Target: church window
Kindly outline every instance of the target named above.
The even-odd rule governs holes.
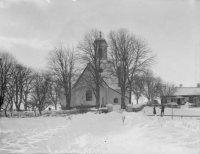
[[[114,98],[114,103],[118,103],[118,98]]]
[[[101,59],[103,55],[102,50],[100,47],[98,50],[98,57]]]
[[[91,90],[87,90],[86,93],[86,101],[92,101],[92,91]]]

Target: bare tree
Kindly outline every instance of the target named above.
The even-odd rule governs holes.
[[[144,40],[138,38],[128,31],[129,30],[123,29],[121,29],[117,31],[111,31],[109,35],[110,58],[110,60],[113,66],[112,74],[117,77],[119,81],[119,85],[121,88],[122,106],[120,107],[125,108],[125,95],[128,89],[129,89],[129,93],[130,97],[129,99],[129,103],[131,103],[132,86],[134,78],[134,76],[140,74],[145,68],[150,66],[154,60],[155,56],[151,55],[151,50],[149,50],[147,45]]]
[[[13,100],[14,96],[14,92],[11,92],[9,87],[12,85],[9,84],[6,89],[6,91],[4,101],[4,105],[3,103],[2,108],[3,109],[6,117],[8,117],[7,111],[8,112],[9,110],[12,117],[13,109],[13,104],[14,104]]]
[[[28,99],[31,93],[32,89],[33,89],[32,84],[34,77],[32,69],[26,67],[24,68],[24,72],[23,87],[23,102],[25,111],[27,111],[28,107],[30,108],[29,102]]]
[[[99,31],[95,30],[91,30],[90,32],[86,34],[82,42],[79,43],[78,48],[80,51],[83,62],[89,64],[90,66],[90,71],[92,72],[92,76],[88,76],[90,77],[86,78],[85,87],[88,87],[88,89],[91,89],[95,95],[96,99],[96,103],[97,107],[100,107],[100,87],[102,84],[102,79],[103,77],[101,73],[103,72],[103,63],[107,56],[107,44],[105,40],[101,36],[101,31],[99,34]],[[103,52],[102,54],[102,50],[106,52]]]
[[[138,104],[138,100],[141,95],[141,93],[138,93],[138,91],[136,95],[136,90],[139,91],[141,91],[141,85],[142,81],[140,77],[140,82],[137,84],[135,81],[135,79],[144,72],[144,70],[150,67],[154,63],[155,55],[153,55],[151,50],[148,48],[148,44],[147,43],[144,39],[137,37],[133,36],[134,50],[134,52],[130,54],[131,56],[128,65],[131,65],[129,66],[128,67],[128,81],[129,99],[129,103],[131,103],[131,101],[132,91],[135,95],[136,96],[137,94],[137,102]],[[136,87],[133,86],[135,85]]]
[[[75,65],[76,59],[76,53],[74,48],[66,48],[62,46],[58,47],[55,47],[54,50],[51,51],[50,56],[48,60],[48,63],[49,69],[56,80],[58,85],[62,87],[64,91],[64,94],[66,98],[66,109],[70,109],[71,97],[71,92],[73,79],[76,71]]]
[[[167,98],[173,95],[177,90],[177,89],[174,84],[168,83],[162,83],[159,88],[159,96],[161,100],[161,103],[163,99],[164,102],[162,103],[167,103]]]
[[[5,114],[7,117],[6,111],[9,110],[11,111],[13,109],[15,94],[15,84],[13,84],[12,80],[13,82],[12,78],[8,83],[6,90],[5,99],[4,105],[3,108],[4,112],[5,110]]]
[[[6,93],[8,84],[11,79],[11,78],[13,74],[14,69],[14,65],[16,62],[16,61],[12,55],[10,53],[6,52],[0,52],[0,58],[1,56],[0,63],[0,111],[1,109],[1,108],[4,103]]]
[[[147,101],[151,101],[159,97],[160,91],[160,87],[162,83],[162,80],[160,78],[156,77],[155,76],[151,70],[146,70],[144,74],[143,75],[143,95],[149,100]]]
[[[5,96],[5,100],[3,106],[2,104],[2,108],[4,112],[6,117],[8,117],[8,116],[7,112],[10,111],[12,117],[13,107],[13,102],[9,99],[10,98]]]
[[[143,86],[143,80],[141,76],[134,76],[133,85],[132,83],[132,88],[133,94],[134,94],[137,101],[137,105],[138,103],[138,101],[141,96],[142,96],[143,90],[144,86],[143,88],[144,84]]]
[[[49,98],[52,103],[55,107],[55,110],[57,110],[57,107],[61,98],[61,87],[56,80],[55,80],[51,78],[51,80],[49,88]]]
[[[32,82],[33,90],[31,94],[32,104],[32,105],[33,108],[37,108],[41,116],[42,113],[42,109],[43,111],[47,105],[49,105],[50,102],[48,97],[50,81],[50,78],[48,74],[44,72],[40,73],[35,73],[33,83]]]
[[[24,67],[22,65],[18,64],[16,64],[15,67],[14,74],[13,72],[12,80],[10,84],[11,84],[10,89],[11,87],[10,91],[15,93],[14,94],[13,100],[14,99],[13,101],[16,107],[17,111],[20,111],[20,107],[22,103],[23,93],[23,85],[24,71]]]
[[[13,73],[9,82],[8,81],[7,91],[8,95],[13,99],[11,100],[15,106],[18,112],[19,110],[20,112],[22,102],[24,105],[25,110],[27,110],[27,106],[28,106],[27,102],[28,94],[27,88],[30,87],[30,84],[28,80],[30,79],[31,71],[31,70],[22,65],[17,63],[18,64],[15,64]],[[28,83],[29,85],[27,85]]]

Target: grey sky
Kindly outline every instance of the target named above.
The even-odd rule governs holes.
[[[145,38],[148,42],[151,48],[157,55],[157,63],[153,68],[154,72],[166,81],[175,83],[177,85],[182,83],[185,86],[195,86],[197,82],[200,82],[200,64],[199,60],[200,54],[200,0],[75,0],[4,0],[0,0],[0,50],[5,50],[11,52],[19,61],[28,66],[36,68],[44,68],[46,63],[46,58],[52,47],[62,43],[76,46],[77,42],[81,40],[86,32],[93,28],[97,28],[107,35],[110,30],[116,30],[120,28],[126,28],[135,34]]]

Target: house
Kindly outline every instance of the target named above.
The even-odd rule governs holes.
[[[76,107],[87,106],[91,107],[93,106],[97,106],[96,101],[94,86],[94,68],[92,64],[88,63],[87,65],[72,88],[71,101],[70,107],[72,108]],[[100,95],[100,106],[106,106],[106,104],[116,104],[121,105],[121,94],[120,87],[118,87],[118,81],[116,78],[112,78],[106,79],[101,78]],[[107,44],[105,40],[106,39],[101,38],[95,40],[94,43],[99,43],[102,45],[97,48],[98,53],[97,56],[100,56],[102,61],[101,66],[104,72],[107,66],[108,68],[107,57]],[[125,103],[128,104],[129,100],[129,98],[127,94],[125,98]],[[65,102],[64,96],[61,103],[64,104]]]
[[[182,84],[179,88],[178,86],[176,92],[172,95],[168,97],[167,98],[167,102],[175,102],[180,105],[181,104],[185,104],[187,102],[191,103],[196,104],[200,102],[200,86],[198,83],[197,87],[182,87]]]

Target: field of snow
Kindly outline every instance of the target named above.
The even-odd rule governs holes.
[[[133,153],[158,154],[162,153],[179,154],[177,153],[186,154],[200,154],[200,119],[194,118],[174,118],[173,121],[170,117],[150,116],[152,117],[146,116],[144,111],[152,111],[152,108],[145,107],[142,111],[137,113],[129,112],[113,112],[106,114],[97,114],[90,112],[85,114],[73,115],[71,120],[65,117],[46,117],[24,118],[0,118],[0,153],[79,153]],[[122,122],[122,117],[125,117],[125,123]]]

